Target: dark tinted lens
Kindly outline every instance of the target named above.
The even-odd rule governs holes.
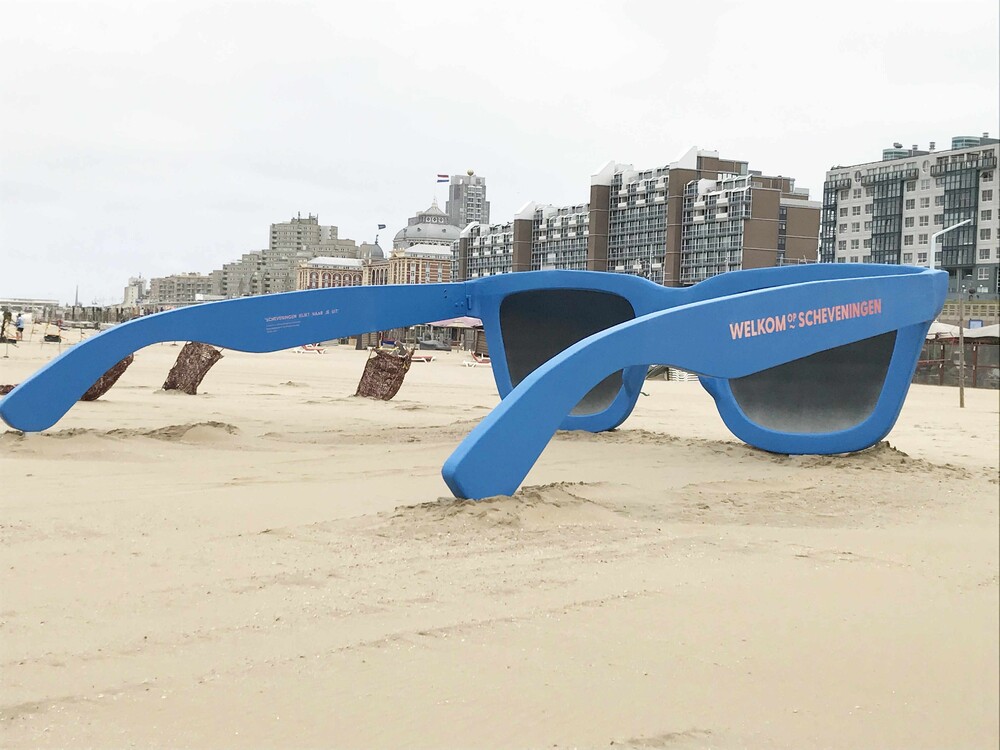
[[[500,321],[508,368],[514,386],[542,364],[573,344],[595,333],[634,318],[634,310],[627,300],[615,294],[585,290],[557,290],[522,291],[508,296],[500,306]],[[611,404],[623,384],[620,371],[605,379],[591,390],[573,410],[572,414],[593,414],[604,410]]]
[[[731,389],[739,406],[750,420],[760,426],[781,432],[817,434],[844,430],[860,424],[871,414],[881,393],[895,343],[896,332],[884,334],[825,351],[741,378],[730,380]]]

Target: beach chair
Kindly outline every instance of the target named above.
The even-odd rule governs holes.
[[[305,344],[294,349],[295,353],[314,353],[321,354],[325,353],[325,348],[319,344]]]
[[[471,355],[471,360],[467,360],[463,361],[463,366],[468,367],[475,367],[483,365],[488,366],[492,366],[492,365],[489,355],[483,355],[473,352]]]

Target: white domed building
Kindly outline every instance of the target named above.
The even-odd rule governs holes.
[[[427,209],[408,219],[408,226],[396,233],[393,240],[393,250],[405,249],[417,245],[436,245],[445,246],[450,249],[454,243],[458,241],[461,230],[458,226],[452,225],[448,215],[439,208],[435,198],[431,206]]]
[[[362,259],[326,256],[322,256],[311,259],[298,267],[296,288],[300,290],[361,285],[363,280],[363,268],[365,263]]]

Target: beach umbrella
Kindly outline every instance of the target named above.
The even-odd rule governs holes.
[[[455,318],[429,323],[428,325],[439,328],[450,328],[469,329],[482,327],[482,321],[478,318],[467,316],[460,316]]]

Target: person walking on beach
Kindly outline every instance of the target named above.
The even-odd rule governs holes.
[[[24,324],[23,314],[19,312],[15,320],[15,325],[17,332],[16,336],[17,340],[22,340],[23,336]]]

